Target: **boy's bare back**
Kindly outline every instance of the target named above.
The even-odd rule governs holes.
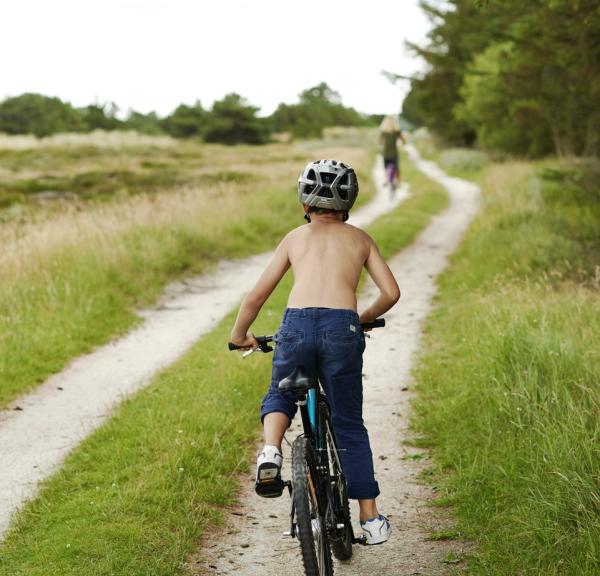
[[[292,231],[283,239],[258,284],[263,286],[270,292],[291,265],[294,275],[294,284],[288,299],[288,308],[321,307],[357,310],[356,290],[363,265],[381,292],[377,301],[361,314],[361,321],[371,321],[391,307],[401,295],[395,279],[373,240],[364,231],[343,222],[335,216],[314,214],[310,224],[301,226]]]
[[[304,225],[294,230],[286,239],[288,258],[294,273],[294,285],[289,295],[288,308],[322,307],[357,310],[356,291],[362,269],[371,252],[372,242],[366,233],[351,225],[340,222],[332,222],[322,223],[313,221],[310,225]]]

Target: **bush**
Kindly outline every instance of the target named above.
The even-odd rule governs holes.
[[[294,105],[280,104],[269,120],[275,132],[291,132],[294,136],[308,138],[321,138],[323,128],[333,126],[363,126],[373,123],[368,118],[364,117],[354,109],[343,106],[339,93],[330,88],[325,82],[304,91],[299,95],[299,103]]]
[[[443,151],[440,155],[440,162],[445,168],[451,172],[475,172],[485,167],[490,161],[489,155],[484,152],[476,150],[461,148],[456,148]]]
[[[152,112],[145,114],[131,110],[125,124],[127,128],[142,134],[157,135],[163,133],[163,127],[159,118],[155,112]]]
[[[184,104],[179,105],[172,114],[164,119],[162,123],[163,129],[170,135],[176,138],[187,138],[201,136],[206,118],[206,113],[202,107],[198,99],[192,107]]]
[[[26,93],[19,96],[7,99],[0,103],[0,131],[10,134],[35,134],[38,138],[60,132],[79,131],[86,128],[81,116],[71,105],[56,98],[34,93]]]
[[[256,117],[257,108],[248,104],[246,100],[237,94],[231,92],[221,100],[214,103],[212,110],[208,117],[204,137],[206,142],[216,142],[231,145],[240,143],[255,144],[263,144],[268,142],[270,138],[270,132],[265,121]]]
[[[89,105],[81,110],[84,124],[87,131],[100,130],[112,130],[120,128],[124,126],[123,122],[117,118],[118,106],[113,102],[110,103]]]

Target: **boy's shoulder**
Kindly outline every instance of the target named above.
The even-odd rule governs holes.
[[[331,230],[331,234],[339,234],[340,232],[351,235],[358,239],[370,244],[374,243],[374,241],[369,234],[362,229],[348,223],[344,223],[341,227],[336,226],[330,229],[322,227],[321,232]],[[303,224],[293,229],[283,238],[282,242],[288,242],[303,241],[301,240],[313,231],[310,226]]]
[[[371,239],[367,232],[360,228],[346,222],[341,226],[336,225],[335,227],[328,228],[321,228],[321,230],[331,230],[332,234],[341,231],[349,232],[358,235],[362,236],[366,238]],[[298,236],[304,234],[311,233],[312,230],[310,226],[306,224],[302,224],[288,232],[285,238],[289,237]]]

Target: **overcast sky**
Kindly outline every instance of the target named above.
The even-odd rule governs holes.
[[[429,27],[415,0],[59,0],[8,0],[0,2],[0,99],[29,91],[57,96],[79,107],[95,101],[114,101],[124,111],[131,107],[142,112],[156,111],[165,116],[180,103],[192,103],[198,98],[205,108],[228,92],[237,92],[261,109],[261,114],[270,114],[280,102],[295,102],[300,91],[324,80],[341,94],[344,103],[367,113],[398,112],[407,85],[394,86],[380,73],[384,69],[409,75],[422,68],[422,63],[410,56],[404,46],[404,40],[422,41]]]

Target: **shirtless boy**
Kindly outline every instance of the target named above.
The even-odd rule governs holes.
[[[333,425],[341,452],[341,459],[348,486],[348,497],[359,500],[360,523],[369,544],[380,544],[389,538],[391,527],[387,518],[378,512],[375,499],[380,493],[374,474],[372,453],[362,415],[362,355],[365,348],[365,339],[359,323],[373,321],[392,307],[400,297],[398,285],[375,243],[365,232],[345,222],[358,194],[358,182],[354,170],[346,164],[333,160],[320,160],[307,164],[298,182],[298,196],[309,224],[298,227],[284,237],[255,286],[243,300],[231,336],[231,341],[246,350],[259,345],[248,330],[265,302],[291,265],[294,275],[294,282],[281,325],[276,333],[271,385],[262,402],[261,418],[264,428],[265,447],[258,456],[256,481],[258,494],[261,479],[271,477],[273,469],[280,475],[282,465],[281,444],[284,433],[291,423],[297,409],[292,392],[280,393],[277,386],[298,364],[318,376],[331,405]],[[363,265],[381,292],[376,300],[358,316],[356,291]]]

